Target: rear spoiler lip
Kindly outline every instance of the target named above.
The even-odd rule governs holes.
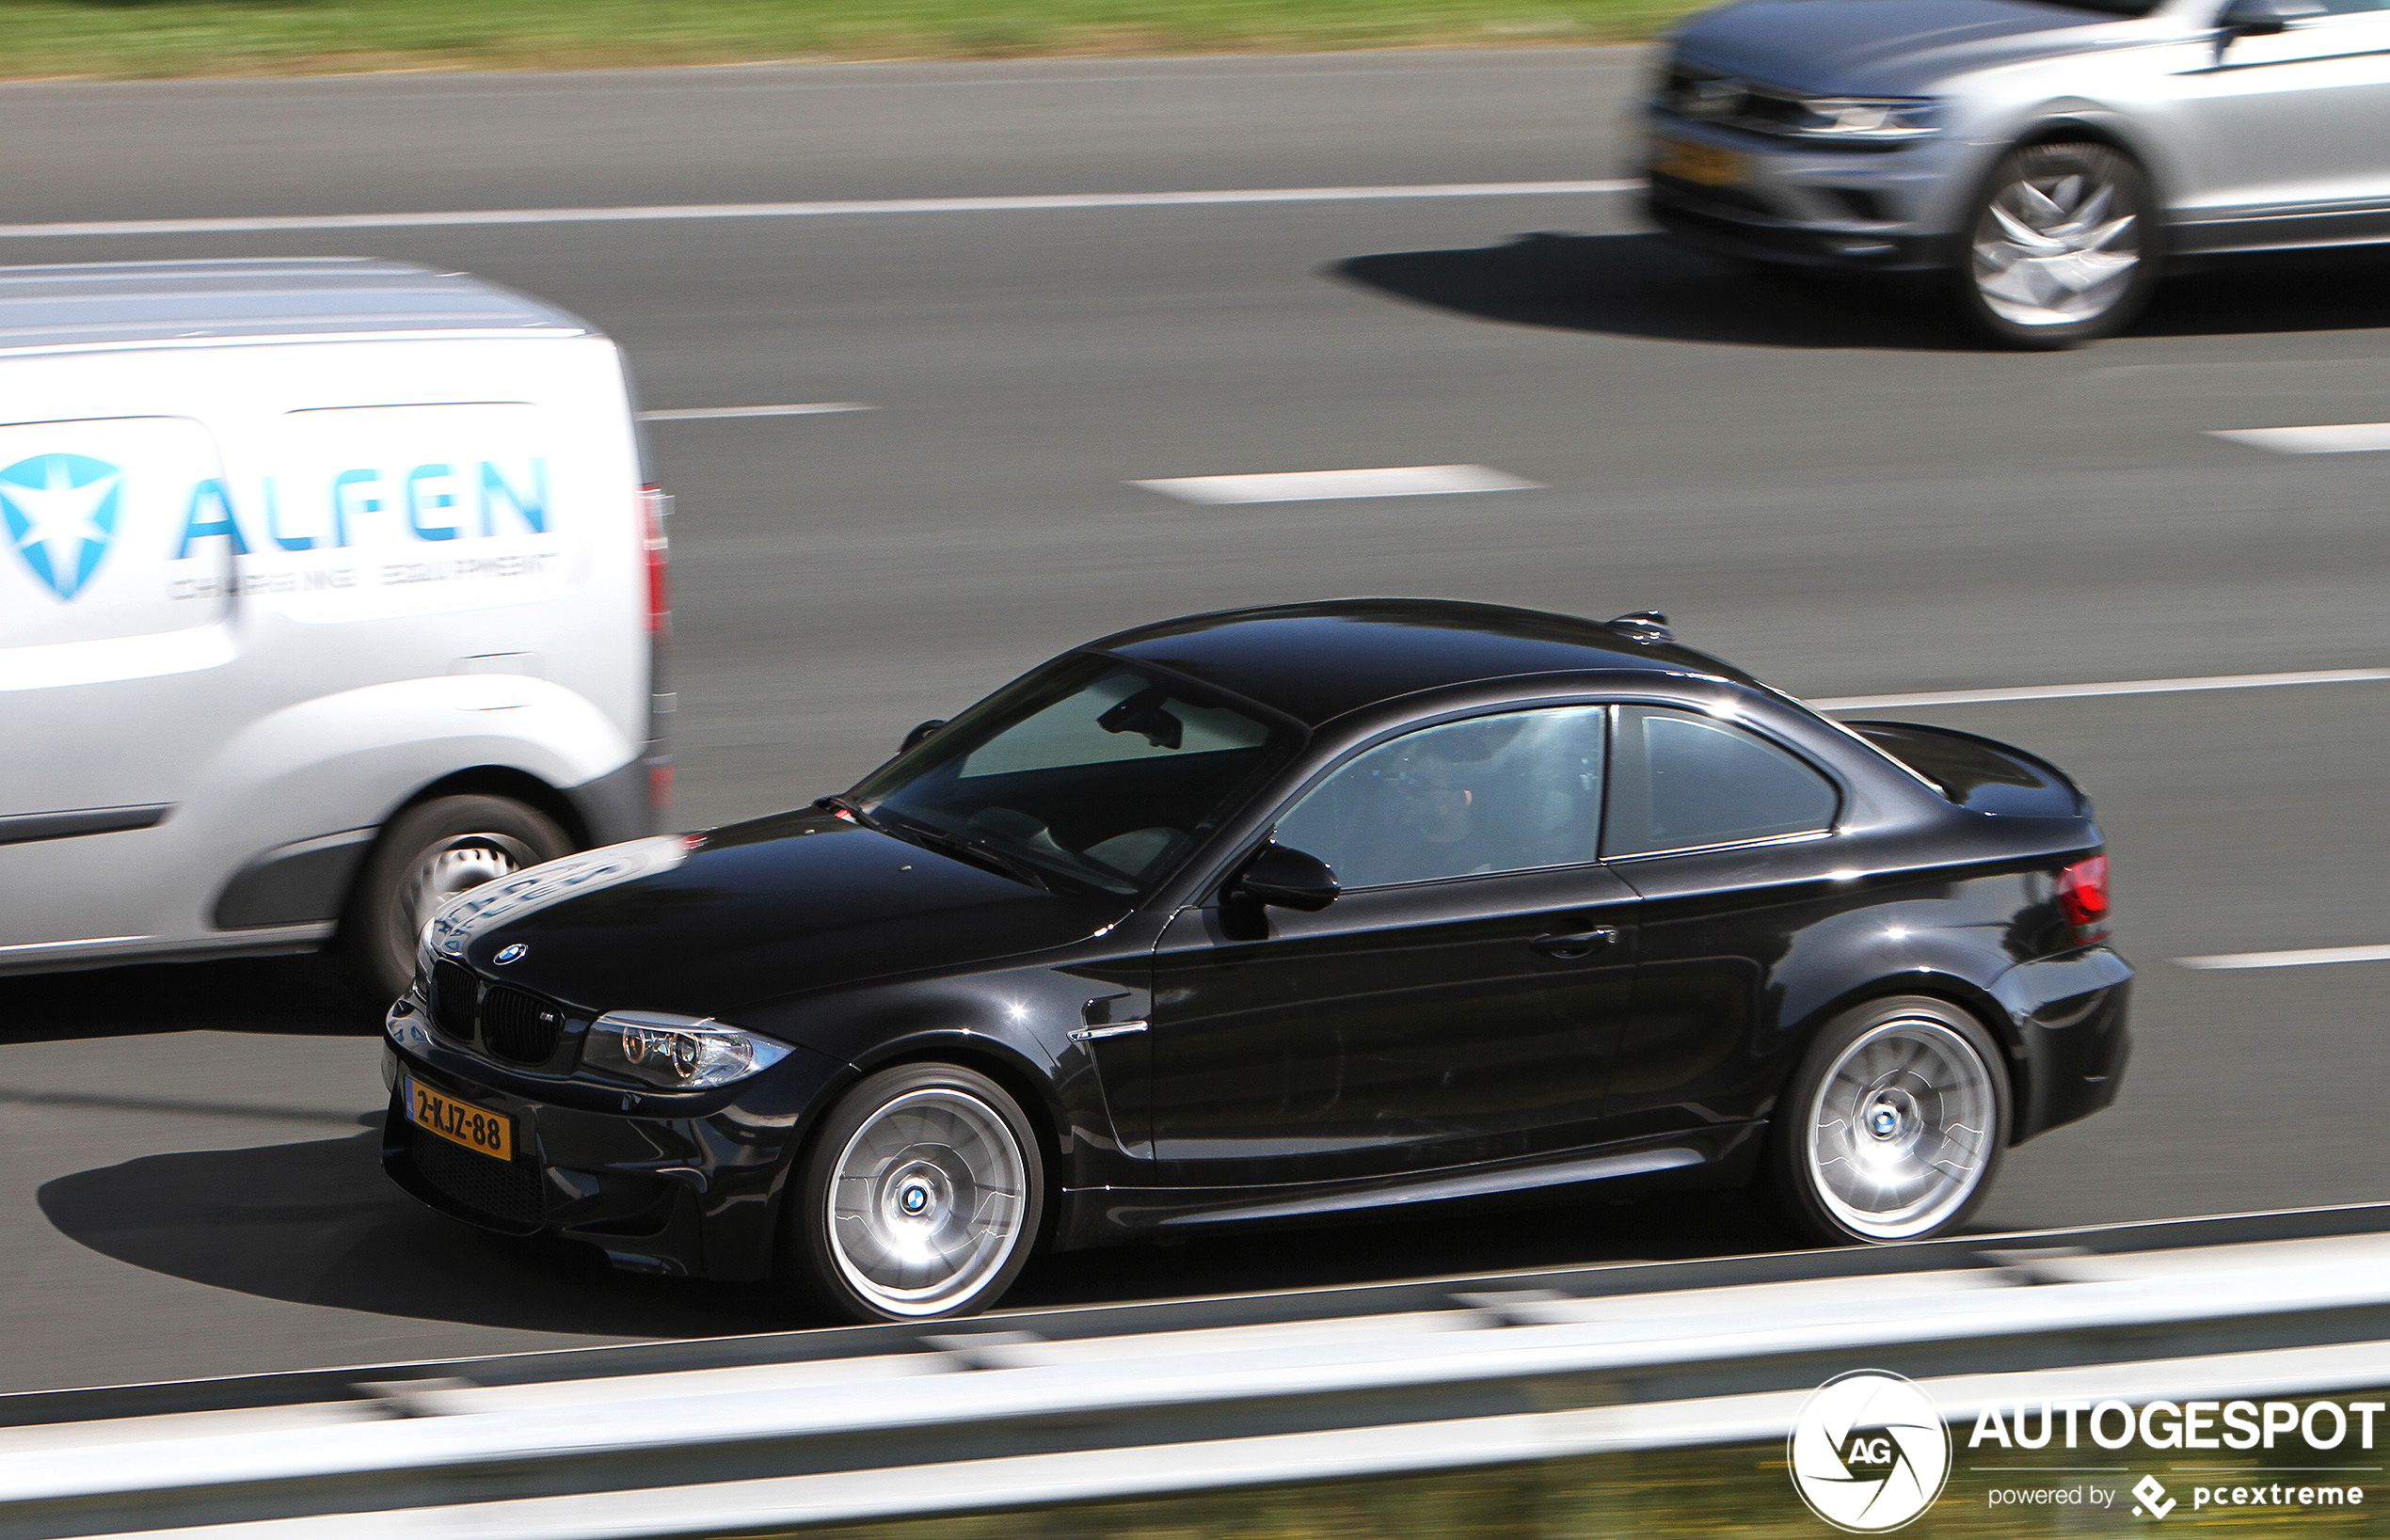
[[[1881,719],[1862,719],[1840,722],[1854,731],[1868,727],[1892,728],[1911,732],[1925,732],[1979,745],[2000,755],[2019,760],[2049,776],[2073,795],[2077,816],[2088,819],[2095,816],[2092,801],[2073,776],[2047,758],[2002,740],[1937,724]],[[1938,790],[1946,798],[1952,797],[1947,787],[1925,771],[1898,759],[1888,749],[1869,739],[1872,746],[1905,766]]]

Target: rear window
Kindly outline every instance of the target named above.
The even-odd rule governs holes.
[[[1612,794],[1603,847],[1605,856],[1633,855],[1820,831],[1832,827],[1840,796],[1832,785],[1796,756],[1740,728],[1690,713],[1642,706],[1620,707],[1612,772]]]

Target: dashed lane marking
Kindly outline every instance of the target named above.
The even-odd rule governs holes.
[[[877,409],[869,404],[832,402],[711,407],[663,408],[642,411],[639,415],[644,421],[666,421],[768,418],[858,412]]]
[[[1190,477],[1136,481],[1128,484],[1190,503],[1208,504],[1259,503],[1474,493],[1538,488],[1542,484],[1479,465],[1439,465]]]
[[[2212,431],[2211,436],[2245,445],[2282,453],[2300,454],[2333,453],[2390,451],[2390,422],[2381,422]]]
[[[1821,699],[1807,703],[1815,710],[1834,712],[1935,706],[2083,698],[2334,683],[2390,681],[2390,668],[2357,668],[2297,672],[2116,681],[2096,683],[1968,690]]]
[[[2246,969],[2313,965],[2346,962],[2390,961],[2390,945],[2365,945],[2175,958],[2176,964],[2194,969]]]
[[[0,225],[0,238],[21,238],[332,230],[353,230],[941,214],[1615,194],[1639,190],[1640,179],[1301,187],[704,204],[88,221]]]

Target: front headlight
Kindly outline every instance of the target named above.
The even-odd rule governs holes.
[[[788,1044],[717,1021],[655,1011],[629,1010],[607,1013],[590,1026],[580,1061],[583,1070],[611,1078],[628,1080],[669,1090],[701,1089],[729,1084],[773,1066],[792,1052]]]
[[[1894,143],[1930,137],[1942,127],[1942,103],[1932,99],[1903,98],[1888,99],[1814,97],[1791,100],[1782,131],[1796,137],[1848,143]]]

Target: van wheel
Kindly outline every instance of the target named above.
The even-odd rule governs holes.
[[[843,1319],[858,1322],[923,1320],[976,1312],[998,1300],[1033,1252],[1043,1216],[1044,1173],[1035,1132],[1014,1100],[987,1076],[949,1064],[907,1064],[869,1076],[840,1099],[802,1160],[787,1199],[787,1262],[806,1293]]]
[[[2132,319],[2146,303],[2163,262],[2163,233],[2146,176],[2129,157],[2096,142],[2030,145],[2004,157],[1971,206],[1955,278],[1958,301],[1981,331],[2006,346],[2029,349],[2063,349],[2111,334]]]
[[[411,981],[421,929],[442,902],[483,883],[567,853],[574,846],[562,828],[543,813],[510,799],[480,794],[438,798],[406,809],[384,829],[365,865],[343,924],[341,946],[358,983],[384,1003],[404,992]]]
[[[2010,1088],[1998,1047],[1984,1028],[1964,1010],[1930,997],[1897,997],[1872,1002],[1838,1017],[1815,1040],[1780,1100],[1770,1128],[1760,1197],[1777,1217],[1810,1240],[1828,1245],[1920,1239],[1949,1231],[1964,1222],[1986,1196],[2006,1146],[2011,1124]]]

